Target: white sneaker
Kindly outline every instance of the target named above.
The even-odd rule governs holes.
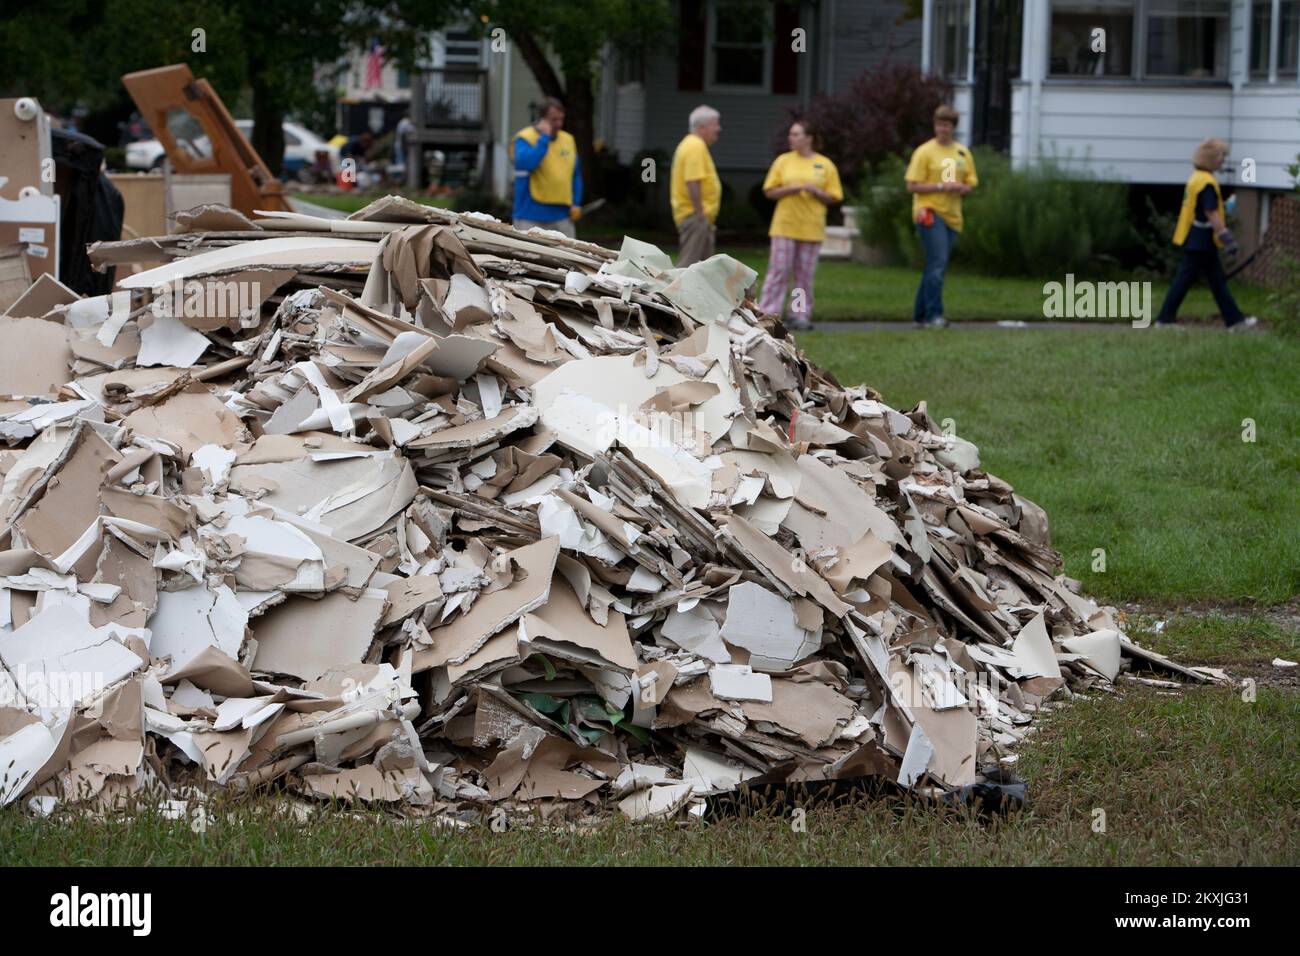
[[[1227,330],[1233,332],[1253,328],[1258,325],[1258,319],[1254,316],[1247,316],[1242,321],[1227,327]]]

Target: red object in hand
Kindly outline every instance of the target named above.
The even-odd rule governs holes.
[[[929,207],[924,207],[921,211],[918,221],[921,225],[928,227],[934,226],[934,210]]]

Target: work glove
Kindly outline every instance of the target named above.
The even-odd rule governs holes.
[[[1230,230],[1226,228],[1219,232],[1216,237],[1221,244],[1224,252],[1228,255],[1235,255],[1238,250],[1236,239]]]
[[[570,206],[569,215],[568,213],[570,219],[575,222],[581,218],[582,214],[581,206]]]

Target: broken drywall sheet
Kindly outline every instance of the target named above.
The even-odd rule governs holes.
[[[765,671],[784,671],[819,649],[821,642],[821,629],[811,632],[799,626],[793,604],[756,584],[748,582],[730,587],[725,622],[720,631],[721,640],[750,652],[749,663],[752,668]]]
[[[337,664],[361,662],[372,643],[387,604],[387,592],[379,589],[368,589],[355,599],[341,592],[332,593],[318,599],[291,598],[251,622],[251,629],[257,644],[257,652],[251,668],[257,672],[288,675],[303,680],[315,680]]]
[[[248,614],[229,587],[221,585],[212,590],[201,586],[174,591],[159,591],[157,608],[148,620],[151,632],[150,656],[172,659],[167,673],[176,674],[210,646],[232,659],[237,659],[244,643]]]

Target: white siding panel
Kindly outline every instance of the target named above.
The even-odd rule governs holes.
[[[1043,87],[1043,116],[1053,113],[1110,118],[1121,116],[1162,117],[1178,117],[1196,120],[1225,117],[1230,114],[1232,93],[1228,87],[1198,87],[1172,88],[1130,84],[1094,87],[1046,82]]]
[[[1192,151],[1203,138],[1216,136],[1231,142],[1234,168],[1223,177],[1233,182],[1241,159],[1249,157],[1257,162],[1257,187],[1284,188],[1291,184],[1285,168],[1300,150],[1300,90],[1246,87],[1241,89],[1193,87],[1174,89],[1132,85],[1089,89],[1075,85],[1063,86],[1047,83],[1042,87],[1040,105],[1040,139],[1035,157],[1054,157],[1077,164],[1104,178],[1135,182],[1171,184],[1183,183]],[[1020,85],[1013,93],[1013,161],[1023,165],[1032,151],[1027,141],[1029,88]]]
[[[958,127],[955,136],[956,140],[968,146],[970,141],[972,117],[972,95],[971,86],[964,85],[954,88],[953,106],[957,111],[959,115]]]
[[[1012,92],[1011,144],[1010,149],[1011,161],[1014,167],[1020,168],[1027,164],[1028,156],[1030,87],[1026,84],[1013,84]]]
[[[1196,130],[1205,129],[1200,135],[1188,133],[1192,126],[1185,118],[1164,116],[1068,114],[1059,112],[1052,112],[1041,115],[1042,137],[1097,140],[1182,140],[1195,135],[1197,142],[1209,135],[1228,136],[1232,120],[1228,113],[1200,121],[1195,124]]]

